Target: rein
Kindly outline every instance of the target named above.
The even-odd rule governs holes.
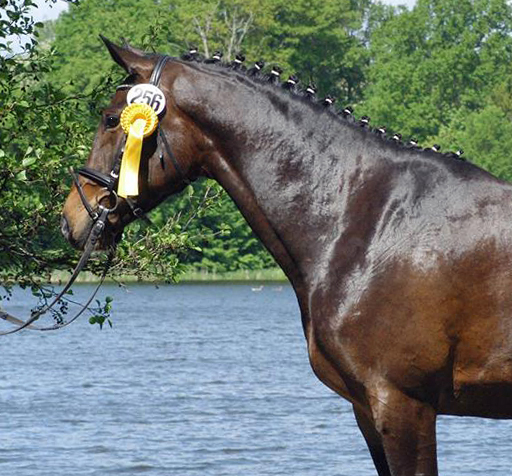
[[[109,175],[86,166],[79,168],[76,174],[71,168],[70,173],[84,207],[92,220],[92,225],[82,255],[66,285],[55,298],[52,302],[33,314],[28,320],[24,321],[0,310],[0,318],[18,326],[10,331],[0,332],[0,336],[15,333],[26,328],[33,330],[44,331],[56,330],[65,327],[75,321],[88,307],[103,283],[112,262],[116,249],[111,248],[106,264],[101,276],[100,281],[91,296],[85,304],[81,305],[82,309],[74,316],[65,322],[46,327],[40,327],[32,324],[41,316],[53,308],[67,292],[87,263],[94,249],[106,226],[109,214],[115,211],[119,203],[119,198],[116,190],[119,183],[119,175],[125,146],[127,140],[125,137],[116,154],[112,169]],[[158,145],[163,144],[163,148],[170,159],[181,181],[190,184],[174,154],[162,128],[158,125],[157,137]],[[86,196],[78,176],[88,179],[103,187],[106,193],[98,199],[98,204],[96,208],[91,205]],[[165,56],[160,56],[154,68],[150,80],[151,85],[158,86],[164,67],[171,57]],[[133,198],[127,197],[125,199],[134,216],[151,223],[143,211]],[[106,207],[99,203],[107,197],[112,206]],[[163,152],[160,152],[160,159],[163,160]],[[161,114],[165,114],[165,109]]]
[[[8,331],[0,332],[0,336],[5,335],[12,334],[27,328],[41,331],[56,330],[66,326],[75,321],[87,308],[94,298],[99,289],[102,285],[114,256],[113,250],[110,251],[107,263],[101,277],[100,281],[87,302],[83,305],[81,310],[71,319],[63,323],[58,323],[53,326],[45,327],[39,327],[31,325],[41,316],[54,307],[67,292],[85,266],[94,250],[96,244],[104,229],[108,215],[112,210],[101,206],[101,210],[90,231],[84,251],[71,276],[64,288],[60,292],[53,300],[52,302],[33,314],[28,320],[24,321],[0,310],[0,318],[19,326]]]

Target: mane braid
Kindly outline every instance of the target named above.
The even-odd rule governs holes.
[[[257,72],[257,74],[251,74],[251,69],[245,68],[233,68],[232,62],[218,61],[213,62],[203,58],[196,58],[192,59],[184,58],[173,58],[188,64],[201,64],[211,70],[222,69],[233,76],[236,74],[241,75],[254,82],[259,84],[273,87],[287,93],[288,96],[295,100],[312,107],[315,111],[329,115],[334,120],[360,132],[366,136],[374,138],[378,141],[394,149],[398,152],[411,152],[419,155],[439,158],[442,157],[451,161],[455,160],[472,164],[467,157],[462,158],[455,152],[448,152],[444,153],[435,151],[431,148],[411,147],[408,140],[405,142],[394,140],[392,135],[383,134],[378,130],[382,128],[361,127],[358,120],[353,116],[344,116],[334,107],[326,107],[323,99],[316,99],[312,100],[306,93],[306,89],[290,88],[283,87],[283,81],[269,81],[269,73],[264,73],[263,70]],[[395,135],[402,136],[395,132]]]

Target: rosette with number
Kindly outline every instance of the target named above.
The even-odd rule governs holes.
[[[158,125],[158,118],[154,109],[150,105],[139,103],[134,103],[126,106],[121,115],[121,125],[124,132],[128,135],[122,159],[119,177],[119,183],[117,192],[119,196],[125,198],[138,195],[138,181],[143,139],[151,135],[155,130]]]

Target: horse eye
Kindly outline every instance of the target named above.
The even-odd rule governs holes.
[[[116,116],[110,115],[112,116],[107,116],[106,121],[106,127],[109,128],[114,128],[118,125],[120,120],[118,116]]]

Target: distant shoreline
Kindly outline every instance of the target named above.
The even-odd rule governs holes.
[[[179,275],[178,280],[176,284],[187,283],[206,283],[210,282],[214,283],[227,282],[280,282],[284,283],[289,282],[280,267],[258,270],[242,270],[218,273],[207,269],[191,270]],[[99,281],[99,277],[89,272],[83,272],[76,280],[77,283],[94,283]],[[52,274],[51,283],[55,284],[63,283],[69,278],[70,274],[62,271],[56,271]],[[139,281],[135,276],[125,276],[115,280],[128,283],[157,283],[162,281],[156,280]],[[105,282],[113,282],[107,278]]]

